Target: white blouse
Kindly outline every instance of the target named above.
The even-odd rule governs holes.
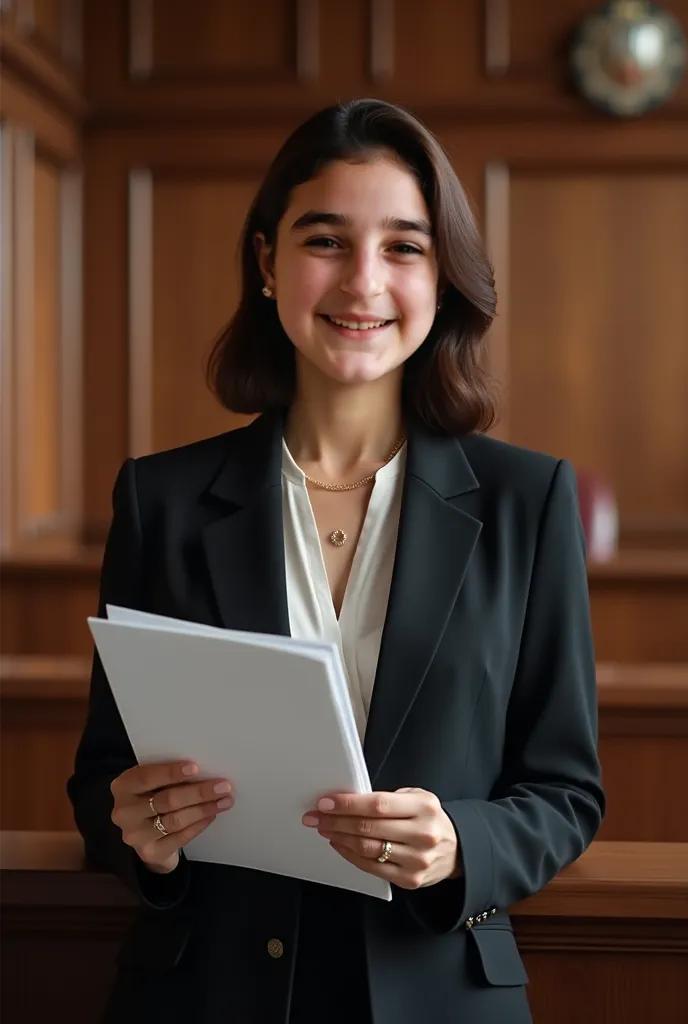
[[[347,676],[352,705],[361,741],[365,733],[387,608],[396,548],[406,456],[406,443],[390,462],[377,471],[373,488],[338,619],[335,612],[319,537],[305,477],[283,441],[282,475],[282,498],[288,607],[291,635],[295,638],[333,642],[338,645]]]

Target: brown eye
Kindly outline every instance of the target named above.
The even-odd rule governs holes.
[[[404,255],[422,255],[422,250],[421,250],[415,246],[408,243],[399,243],[393,247],[394,250]]]
[[[327,237],[318,237],[309,240],[304,244],[309,247],[313,247],[334,248],[338,246],[338,243],[334,239]]]

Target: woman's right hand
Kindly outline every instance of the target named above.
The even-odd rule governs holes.
[[[133,848],[148,868],[157,873],[170,873],[178,866],[180,849],[205,830],[218,814],[230,809],[233,804],[231,785],[226,779],[194,780],[199,771],[198,765],[188,762],[138,765],[124,772],[112,782],[111,789],[114,799],[112,820],[121,829],[123,841]],[[168,835],[164,836],[155,826],[156,814]]]

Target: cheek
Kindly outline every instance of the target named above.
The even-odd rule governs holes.
[[[292,318],[310,313],[321,302],[323,297],[332,286],[333,268],[325,261],[294,258],[293,260],[287,261],[278,276],[278,282],[282,284],[281,295],[287,297],[285,301]]]
[[[434,319],[436,305],[437,281],[433,275],[427,274],[411,275],[398,282],[397,293],[397,306],[406,320],[421,325],[429,326]]]

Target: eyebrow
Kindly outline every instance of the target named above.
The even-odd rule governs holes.
[[[327,225],[337,227],[353,227],[353,219],[343,214],[316,210],[309,210],[296,220],[292,226],[290,231],[295,232],[317,225]],[[392,217],[387,217],[381,223],[382,229],[404,232],[417,232],[432,238],[432,227],[427,220],[421,218],[417,220]]]

